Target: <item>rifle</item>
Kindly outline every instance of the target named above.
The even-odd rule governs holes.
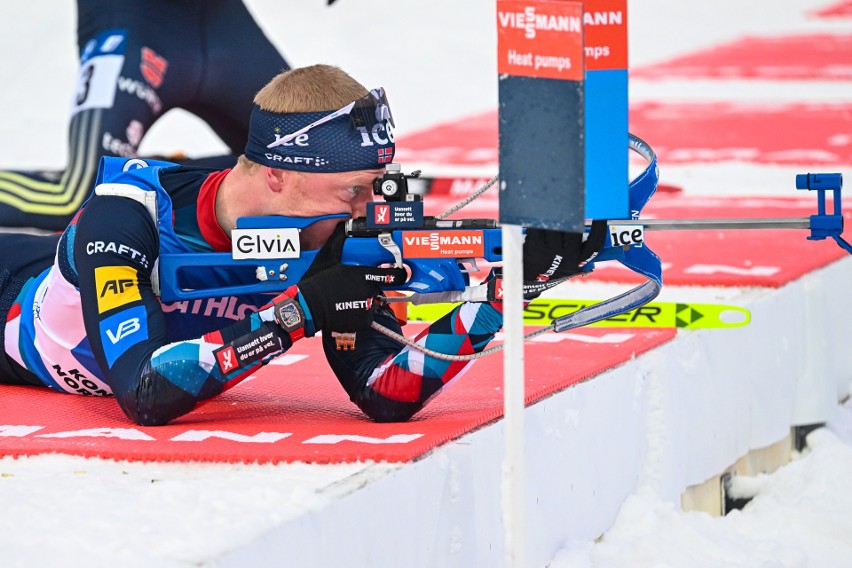
[[[300,250],[298,232],[317,222],[332,219],[346,220],[342,259],[343,264],[406,267],[411,273],[405,285],[395,288],[412,294],[400,299],[416,304],[500,299],[500,286],[470,285],[470,272],[477,270],[476,261],[502,262],[502,232],[497,221],[489,218],[445,219],[491,186],[496,178],[458,207],[436,217],[423,216],[423,196],[409,191],[408,180],[419,176],[419,172],[403,174],[398,164],[389,164],[384,175],[374,181],[373,191],[385,200],[368,204],[367,218],[348,219],[347,215],[327,215],[309,218],[280,216],[240,218],[232,233],[233,253],[173,253],[161,255],[159,266],[160,295],[164,303],[240,294],[277,294],[300,281],[320,250]],[[558,318],[534,335],[547,331],[560,332],[600,321],[640,307],[655,298],[662,288],[661,259],[644,243],[644,230],[733,229],[790,228],[811,230],[810,240],[831,238],[852,255],[852,246],[842,239],[841,174],[801,174],[796,176],[796,188],[818,191],[818,213],[808,218],[768,219],[640,220],[641,212],[656,190],[659,175],[656,155],[646,142],[630,134],[628,147],[648,161],[646,169],[629,183],[628,202],[631,218],[607,221],[610,237],[598,255],[581,269],[584,274],[592,271],[598,262],[617,261],[645,278],[645,282],[615,297]],[[199,279],[189,277],[195,269],[245,270],[253,267],[255,278],[249,284],[222,286],[199,284]],[[826,213],[826,192],[833,191],[834,212]]]

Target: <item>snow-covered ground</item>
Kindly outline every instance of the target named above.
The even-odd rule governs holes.
[[[678,567],[701,568],[805,568],[844,568],[852,564],[852,403],[839,408],[836,418],[827,426],[808,435],[808,448],[790,463],[770,475],[764,475],[751,479],[758,494],[745,508],[717,518],[698,512],[684,512],[642,488],[626,500],[614,525],[598,543],[584,542],[568,544],[554,559],[550,568],[639,568]]]
[[[382,464],[319,466],[300,464],[273,466],[144,464],[41,455],[24,459],[0,458],[0,566],[186,566],[210,564],[222,552],[244,544],[283,521],[317,508],[398,466]],[[599,542],[569,542],[550,564],[555,568],[596,567],[840,567],[852,565],[852,405],[846,403],[828,427],[810,434],[810,449],[771,476],[755,480],[762,490],[745,509],[722,518],[683,512],[641,488],[625,504],[614,525]],[[323,61],[338,64],[367,84],[387,87],[401,134],[441,121],[493,108],[496,104],[494,1],[339,0],[329,9],[324,0],[248,0],[248,4],[270,36],[295,66]],[[4,3],[0,10],[0,72],[6,81],[0,95],[0,166],[51,168],[64,163],[67,110],[76,70],[73,2]],[[832,3],[818,0],[703,1],[637,0],[629,2],[631,65],[643,65],[734,38],[782,31],[850,33],[849,20],[819,21],[801,19],[806,11]],[[683,185],[687,192],[711,193],[720,188],[712,177],[733,174],[755,192],[788,191],[789,171],[768,166],[731,165],[663,170],[663,181]],[[208,129],[187,115],[176,112],[154,128],[142,147],[145,152],[185,151],[199,156],[224,149]],[[807,98],[852,103],[852,86],[839,82],[813,92],[794,82],[779,90],[763,83],[726,85],[725,96]],[[643,82],[631,86],[632,97],[679,100],[718,96],[719,86]]]

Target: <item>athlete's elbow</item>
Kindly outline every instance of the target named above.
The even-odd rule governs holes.
[[[148,370],[143,373],[134,387],[123,393],[116,393],[116,397],[120,406],[126,415],[137,424],[143,426],[158,426],[165,425],[177,418],[191,411],[197,405],[197,398],[178,387],[155,370]]]
[[[132,412],[125,412],[129,418],[134,421],[137,425],[144,426],[162,426],[168,424],[174,418],[169,416],[165,416],[157,412],[151,412],[146,409],[136,409]]]
[[[372,392],[371,395],[355,401],[359,408],[372,420],[379,423],[396,423],[405,422],[412,418],[422,407],[422,404],[416,403],[396,401],[379,396]]]

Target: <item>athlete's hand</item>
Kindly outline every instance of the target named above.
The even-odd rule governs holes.
[[[322,271],[301,282],[297,287],[298,297],[307,308],[305,314],[307,321],[304,332],[309,336],[320,330],[344,333],[352,333],[368,328],[373,320],[373,304],[376,297],[381,294],[381,285],[392,286],[403,284],[407,277],[405,270],[397,268],[379,268],[342,265],[338,264]]]
[[[346,239],[345,226],[345,222],[339,222],[325,243],[317,253],[313,261],[302,278],[302,281],[326,269],[340,264],[342,255],[343,246]]]
[[[523,281],[532,281],[545,282],[574,274],[578,271],[578,267],[582,237],[581,233],[529,228],[526,232],[525,240],[523,246]]]
[[[525,293],[537,295],[549,287],[547,283],[577,274],[582,271],[585,264],[593,260],[603,247],[606,230],[606,221],[595,221],[585,241],[583,233],[527,228],[523,249],[523,276]]]

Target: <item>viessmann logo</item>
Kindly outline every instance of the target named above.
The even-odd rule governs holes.
[[[583,25],[592,26],[622,26],[624,19],[622,10],[592,11],[583,13],[582,17],[559,14],[537,12],[535,6],[522,6],[523,2],[519,2],[515,4],[520,7],[514,11],[498,10],[498,25],[503,28],[513,28],[523,30],[526,38],[531,39],[536,38],[536,31],[581,32]]]
[[[403,231],[403,256],[411,258],[467,257],[477,257],[484,256],[484,236],[482,231],[451,230],[443,231]]]
[[[232,242],[232,258],[237,259],[267,259],[300,258],[300,246],[298,229],[291,228],[289,229],[234,229],[231,234]]]
[[[579,17],[545,13],[537,13],[534,6],[526,6],[523,11],[512,12],[498,11],[498,21],[500,26],[504,28],[515,28],[524,30],[525,38],[535,38],[537,30],[568,32],[582,32],[582,23]]]

